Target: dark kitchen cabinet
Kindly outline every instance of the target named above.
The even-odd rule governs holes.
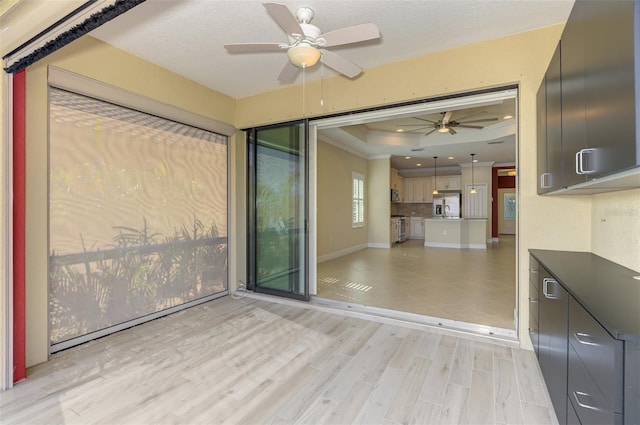
[[[567,342],[568,330],[568,292],[551,275],[544,267],[539,267],[538,280],[540,286],[538,328],[538,359],[559,423],[564,424],[567,419],[567,365],[568,346]]]
[[[561,176],[561,145],[562,138],[561,129],[561,119],[562,115],[561,106],[561,44],[558,43],[550,64],[537,94],[537,107],[538,111],[537,122],[537,161],[539,182],[538,189],[539,194],[550,192],[561,188],[562,181]]]
[[[530,297],[536,297],[531,291],[538,290],[538,360],[560,424],[640,424],[640,288],[635,277],[638,273],[587,252],[531,250],[530,269],[537,270],[539,288],[530,289]],[[530,330],[534,325],[536,317],[530,315]]]
[[[532,257],[530,258],[529,273],[529,326],[528,328],[530,337],[535,353],[539,358],[539,319],[538,321],[539,313],[539,297],[540,293],[538,281],[538,276],[540,267],[537,261]]]
[[[575,3],[568,22],[562,35],[561,70],[561,160],[563,167],[562,186],[565,187],[586,181],[586,174],[577,174],[575,165],[577,152],[582,151],[583,155],[582,159],[584,167],[588,167],[585,161],[590,160],[594,157],[584,153],[587,137],[585,125],[586,120],[585,105],[585,58],[587,26],[585,16],[585,8],[583,3]]]
[[[538,114],[546,116],[545,135],[538,137],[538,172],[540,179],[537,193],[594,193],[640,187],[640,1],[576,0],[562,35],[560,43],[551,61],[543,82],[546,99],[543,107],[539,95]]]

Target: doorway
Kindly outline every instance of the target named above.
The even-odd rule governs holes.
[[[318,290],[312,293],[314,301],[340,305],[345,308],[387,313],[392,309],[400,317],[451,327],[505,335],[509,338],[517,338],[517,207],[513,211],[514,217],[511,221],[514,236],[492,239],[492,174],[495,167],[517,167],[517,88],[486,93],[466,95],[451,99],[311,122],[311,129],[317,127],[318,177],[310,186],[318,191],[317,222],[312,224],[318,231],[317,276]],[[458,190],[462,191],[472,180],[467,163],[471,152],[482,162],[480,170],[476,164],[475,182],[487,183],[487,250],[434,248],[424,247],[424,240],[414,239],[399,244],[390,239],[390,216],[400,212],[409,222],[415,217],[428,218],[433,212],[428,200],[418,203],[392,203],[389,196],[399,165],[413,163],[398,174],[406,179],[430,178],[434,173],[432,156],[438,156],[437,176],[462,175]],[[336,214],[343,209],[336,197],[329,204],[319,195],[328,190],[322,185],[323,151],[333,150],[332,176],[340,170],[335,167],[354,167],[359,161],[365,163],[368,188],[367,217],[378,216],[386,208],[386,220],[369,221],[363,238],[361,229],[346,229],[336,238]],[[448,133],[440,137],[431,131],[434,120],[421,114],[447,115],[475,121],[477,126],[484,125],[486,130],[458,128],[455,135]],[[418,133],[410,139],[401,136],[397,130],[403,123],[421,122]],[[373,189],[372,183],[380,180],[380,162],[388,162],[386,184]],[[494,121],[485,122],[484,110],[495,111]],[[335,158],[335,149],[341,149],[344,155],[338,162]],[[379,203],[379,196],[386,197],[386,206]],[[338,239],[350,241],[343,245],[335,244]],[[448,162],[450,157],[458,157],[458,163]],[[336,183],[332,182],[331,191],[337,193]],[[508,104],[510,109],[506,112],[499,107]],[[354,234],[348,239],[344,233]],[[369,149],[359,150],[359,145]]]

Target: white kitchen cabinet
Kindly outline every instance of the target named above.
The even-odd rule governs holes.
[[[453,175],[451,176],[437,176],[435,184],[438,190],[461,190],[461,175]]]
[[[433,202],[431,178],[406,178],[404,181],[404,202],[409,203],[418,203]]]
[[[391,189],[395,189],[398,190],[399,198],[399,202],[404,202],[404,177],[400,176],[398,170],[392,169],[391,168],[390,185]]]
[[[425,239],[424,217],[411,217],[410,222],[410,239]]]

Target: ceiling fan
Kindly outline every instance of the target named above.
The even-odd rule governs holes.
[[[477,125],[468,125],[485,122],[498,121],[497,117],[472,120],[465,120],[471,116],[462,118],[458,121],[451,119],[453,112],[451,111],[441,112],[442,117],[439,121],[434,121],[418,117],[412,117],[415,119],[429,123],[429,125],[421,124],[398,125],[398,127],[419,127],[412,130],[413,132],[425,129],[430,129],[425,135],[429,135],[437,130],[440,133],[447,133],[454,135],[458,133],[454,129],[455,127],[464,128],[481,129],[485,127]]]
[[[366,23],[348,27],[324,33],[317,27],[310,23],[314,16],[313,10],[307,7],[298,8],[294,16],[285,5],[274,3],[263,3],[266,10],[276,22],[287,34],[289,43],[247,43],[227,44],[223,47],[229,52],[234,53],[272,52],[286,50],[289,60],[279,75],[278,80],[282,82],[289,82],[294,80],[300,68],[305,68],[313,66],[319,61],[338,72],[350,78],[360,75],[362,68],[341,56],[326,49],[332,47],[355,43],[379,38],[380,34],[376,25],[372,23]]]

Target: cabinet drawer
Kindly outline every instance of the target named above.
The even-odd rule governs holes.
[[[617,412],[623,412],[623,342],[616,340],[609,335],[581,305],[571,297],[569,308],[569,341],[594,384],[603,395],[606,407],[611,410]]]
[[[587,370],[587,369],[574,348],[570,344],[569,349],[568,384],[568,397],[582,425],[622,424],[623,416],[614,412],[609,405],[609,403],[596,383]]]

